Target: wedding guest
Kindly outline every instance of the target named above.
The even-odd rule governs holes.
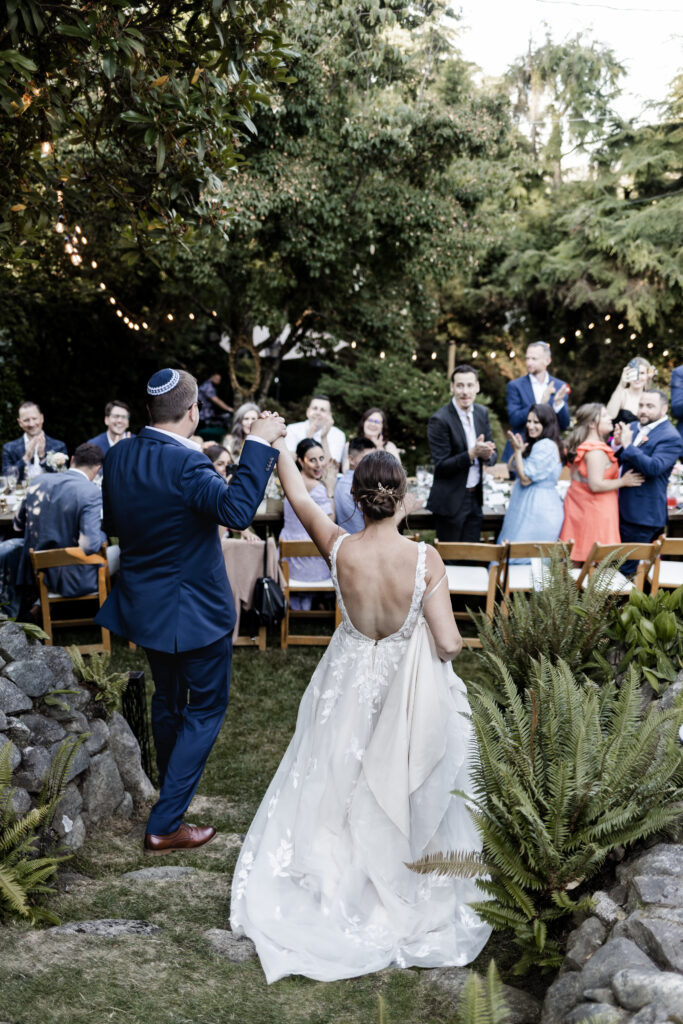
[[[570,390],[568,384],[549,374],[548,367],[551,362],[551,350],[547,342],[539,340],[528,345],[526,352],[527,375],[514,379],[507,384],[506,397],[509,425],[512,432],[518,432],[524,428],[529,410],[533,404],[551,404],[558,418],[560,431],[569,428],[569,411],[566,399]],[[512,446],[508,440],[502,456],[502,461],[506,463],[512,454]]]
[[[626,492],[619,496],[619,523],[622,542],[649,543],[665,531],[667,523],[667,484],[673,466],[683,452],[683,440],[667,416],[668,398],[662,391],[651,389],[644,392],[639,400],[638,419],[639,427],[636,433],[630,424],[619,424],[615,430],[614,441],[618,446],[617,457],[623,469],[639,473],[644,482],[642,487],[632,494]],[[627,563],[621,570],[626,574],[635,569],[635,564]]]
[[[227,448],[222,445],[214,443],[203,446],[203,451],[210,459],[215,468],[220,475],[227,479],[235,469],[232,457]]]
[[[603,404],[591,403],[580,407],[576,416],[576,426],[567,440],[568,459],[571,466],[571,482],[564,501],[564,521],[559,540],[564,541],[574,540],[572,559],[579,564],[585,561],[593,543],[616,544],[620,543],[618,490],[625,488],[638,488],[644,483],[644,477],[630,469],[620,477],[617,459],[606,440],[614,428]]]
[[[349,533],[357,533],[364,529],[364,518],[351,493],[355,469],[363,458],[370,451],[375,450],[376,445],[369,437],[360,436],[351,439],[347,445],[348,459],[348,468],[337,481],[334,493],[334,501],[338,525]]]
[[[67,455],[67,449],[64,443],[45,434],[43,429],[44,417],[38,405],[31,401],[24,401],[19,408],[17,421],[23,432],[22,436],[3,445],[2,462],[2,471],[4,475],[15,466],[18,471],[18,480],[22,481],[25,477],[29,478],[38,474],[54,471],[47,461],[47,456],[52,452],[58,452]]]
[[[209,457],[217,472],[229,483],[230,476],[234,473],[237,468],[233,461],[229,451],[223,445],[213,444],[203,445],[203,452]],[[248,528],[240,531],[233,531],[238,537],[251,543],[259,541],[258,534]],[[218,528],[221,538],[228,532],[226,527],[219,525]]]
[[[129,430],[130,416],[129,405],[118,400],[114,400],[107,403],[104,412],[104,422],[106,426],[106,430],[86,443],[97,445],[105,455],[110,448],[119,441],[132,435]]]
[[[482,479],[483,467],[496,463],[496,451],[486,408],[473,402],[480,389],[477,371],[466,363],[455,367],[451,377],[452,400],[430,417],[427,432],[432,461],[434,465],[434,480],[427,504],[433,515],[437,537],[440,541],[463,542],[476,542],[480,541],[483,493]]]
[[[238,461],[245,440],[259,416],[261,411],[258,405],[252,402],[245,402],[234,413],[231,432],[223,440],[223,444],[229,451],[234,461]]]
[[[683,440],[683,365],[677,367],[672,371],[671,382],[671,412],[677,418],[678,424],[678,430]]]
[[[620,422],[629,423],[636,422],[638,418],[638,410],[640,399],[645,389],[648,388],[655,372],[655,368],[644,358],[637,356],[629,362],[622,372],[619,383],[613,392],[606,406],[607,413],[612,419],[614,423]]]
[[[213,422],[224,423],[227,427],[229,416],[233,411],[232,407],[225,403],[218,395],[216,390],[222,382],[222,375],[216,371],[198,387],[199,421],[200,426],[205,426]]]
[[[388,437],[385,413],[377,407],[372,407],[364,412],[360,420],[358,436],[368,438],[377,449],[386,451],[400,461],[399,449]],[[345,447],[342,462],[342,470],[345,474],[349,467],[348,448],[348,443]]]
[[[330,400],[326,395],[315,395],[310,399],[306,414],[306,420],[292,424],[287,428],[286,445],[293,453],[300,441],[307,438],[316,440],[323,447],[328,463],[333,462],[336,473],[342,464],[345,441],[345,435],[334,423]]]
[[[101,469],[104,457],[101,449],[96,445],[82,444],[75,451],[68,470],[62,473],[41,474],[33,480],[15,518],[15,528],[24,534],[24,543],[18,571],[18,583],[24,587],[33,583],[33,574],[30,559],[30,549],[38,550],[79,546],[86,555],[98,552],[107,539],[101,527],[102,511],[102,491],[93,481]],[[76,566],[46,569],[46,580],[49,590],[67,597],[79,596],[97,590],[97,568]]]
[[[562,446],[557,417],[552,407],[546,403],[531,406],[528,414],[524,436],[508,431],[508,437],[514,452],[512,459],[517,476],[512,488],[509,504],[497,543],[507,541],[556,541],[559,536],[564,516],[563,502],[555,488],[562,469]]]
[[[325,463],[325,456],[322,446],[311,438],[306,438],[297,445],[296,454],[296,461],[309,496],[334,522],[334,506],[329,492],[323,482]],[[330,574],[326,561],[320,557],[289,557],[290,578],[302,582],[316,582],[327,580]],[[311,539],[296,515],[289,501],[285,496],[284,503],[284,525],[280,535],[280,540],[306,540]],[[313,593],[302,592],[290,595],[291,609],[311,610]]]

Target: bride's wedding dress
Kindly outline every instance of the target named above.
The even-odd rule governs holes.
[[[450,795],[453,788],[468,791],[468,749],[473,739],[464,686],[449,664],[440,662],[423,613],[426,546],[419,543],[414,588],[409,614],[398,631],[376,642],[363,634],[349,620],[337,579],[336,561],[343,534],[331,550],[331,573],[343,618],[301,701],[295,733],[247,834],[233,877],[231,930],[254,940],[268,983],[291,973],[326,981],[374,972],[392,965],[429,967],[466,964],[476,958],[492,931],[467,905],[481,896],[472,880],[416,874],[405,865],[427,853],[455,849],[479,850],[481,845],[463,799]]]

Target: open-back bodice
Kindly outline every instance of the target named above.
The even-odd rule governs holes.
[[[337,538],[330,552],[330,561],[331,575],[342,617],[342,629],[356,639],[373,644],[382,644],[392,641],[408,639],[412,634],[421,614],[425,587],[426,545],[423,541],[417,545],[417,558],[412,597],[408,612],[402,624],[397,630],[386,636],[378,639],[369,637],[357,628],[351,620],[345,605],[337,573],[337,560],[338,552],[342,542],[348,535],[344,533]]]

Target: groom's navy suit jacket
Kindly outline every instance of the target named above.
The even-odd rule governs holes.
[[[145,648],[172,653],[205,647],[233,631],[235,610],[216,524],[243,530],[251,523],[277,459],[277,451],[257,441],[246,441],[237,470],[227,486],[206,455],[152,429],[144,428],[137,436],[120,441],[106,453],[103,475],[104,526],[108,534],[119,538],[121,558],[119,578],[95,621]]]

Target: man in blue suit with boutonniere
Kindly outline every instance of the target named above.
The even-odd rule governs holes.
[[[639,488],[622,488],[619,493],[620,534],[622,543],[650,543],[665,531],[667,523],[667,487],[672,468],[683,452],[683,440],[667,416],[668,400],[664,392],[653,389],[643,392],[639,402],[638,415],[639,428],[635,436],[631,424],[617,423],[614,429],[614,442],[620,447],[616,453],[623,470],[632,469],[645,476],[645,481]],[[629,575],[636,571],[636,561],[629,561],[621,568],[624,574]],[[633,496],[624,492],[634,490]]]
[[[95,621],[146,649],[155,687],[152,703],[152,725],[161,793],[149,817],[144,844],[146,852],[159,854],[200,847],[214,838],[215,828],[191,826],[183,821],[224,718],[228,702],[235,610],[218,533],[218,524],[237,530],[247,529],[260,503],[278,455],[270,443],[286,434],[283,418],[265,413],[252,427],[229,487],[192,438],[199,421],[197,380],[184,370],[164,369],[151,376],[147,388],[150,424],[135,437],[122,440],[108,451],[103,474],[104,525],[108,534],[118,537],[122,555],[118,580]]]
[[[510,429],[515,433],[522,432],[525,428],[529,410],[533,404],[550,404],[557,415],[560,431],[567,430],[570,420],[567,398],[570,388],[565,382],[550,375],[548,370],[551,360],[550,346],[544,341],[536,341],[527,346],[526,357],[527,375],[511,380],[506,386],[506,400]],[[507,462],[514,452],[508,440],[501,458],[502,462]]]

